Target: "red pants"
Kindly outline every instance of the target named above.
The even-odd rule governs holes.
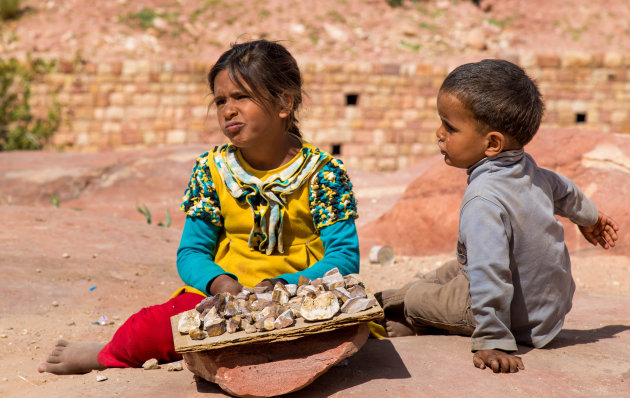
[[[112,339],[100,352],[98,356],[98,362],[105,367],[141,367],[143,363],[152,358],[156,359],[161,363],[182,360],[182,355],[175,352],[170,317],[179,313],[192,309],[202,300],[203,296],[193,293],[184,293],[162,304],[144,308],[132,316],[117,330]]]

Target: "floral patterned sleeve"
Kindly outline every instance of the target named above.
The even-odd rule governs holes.
[[[185,192],[180,208],[190,217],[199,217],[219,227],[223,227],[223,222],[218,195],[217,195],[208,163],[212,161],[211,155],[207,152],[199,157],[193,169],[188,187]]]
[[[358,217],[356,200],[352,190],[352,184],[349,179],[347,173],[346,168],[340,160],[333,158],[321,168],[319,172],[311,180],[309,199],[315,227],[319,230],[324,227],[331,225],[339,221]]]

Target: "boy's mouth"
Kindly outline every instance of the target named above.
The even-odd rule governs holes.
[[[438,149],[439,149],[441,154],[444,155],[446,154],[445,150],[441,147],[443,146],[440,144],[444,142],[440,140],[439,139],[437,143]]]

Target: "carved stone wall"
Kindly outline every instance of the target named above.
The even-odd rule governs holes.
[[[149,146],[202,143],[214,145],[224,141],[217,127],[213,109],[208,107],[210,96],[205,80],[210,64],[194,61],[161,62],[127,61],[94,64],[60,61],[56,72],[48,76],[45,82],[35,87],[33,93],[38,106],[50,100],[50,93],[57,90],[57,100],[62,104],[64,123],[51,142],[54,148],[91,151]],[[310,62],[301,65],[307,94],[303,110],[299,115],[304,138],[339,156],[347,165],[368,170],[394,170],[408,165],[427,155],[436,153],[434,133],[439,124],[435,103],[438,87],[452,67],[415,64]],[[630,134],[630,54],[609,53],[595,54],[573,52],[558,54],[521,54],[509,60],[521,65],[538,83],[546,102],[545,126],[558,126]]]

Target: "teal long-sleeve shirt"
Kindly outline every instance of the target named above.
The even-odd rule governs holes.
[[[200,218],[187,217],[177,253],[177,269],[181,278],[186,284],[209,294],[209,285],[219,275],[226,274],[238,280],[237,276],[224,271],[214,260],[217,239],[221,228]],[[360,260],[359,246],[356,228],[353,217],[322,228],[320,229],[320,237],[324,245],[325,253],[323,258],[310,267],[298,272],[279,275],[275,278],[280,278],[289,283],[295,284],[302,275],[312,280],[321,277],[328,271],[337,267],[342,275],[358,273]]]

